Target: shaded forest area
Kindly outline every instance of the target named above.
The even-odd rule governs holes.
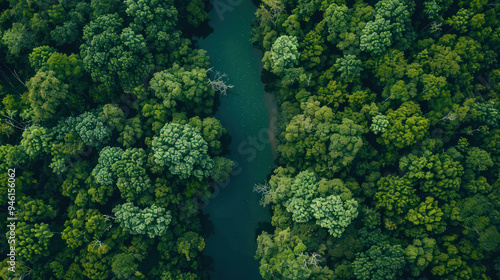
[[[263,232],[258,238],[256,257],[260,262],[260,273],[264,279],[348,279],[371,280],[394,279],[500,279],[500,179],[500,71],[498,64],[500,41],[500,2],[484,0],[428,0],[422,1],[388,0],[375,1],[365,0],[264,0],[257,12],[253,28],[253,43],[264,52],[262,78],[268,90],[275,93],[279,103],[278,166],[268,183],[255,187],[262,195],[261,204],[272,207],[274,232]]]
[[[211,196],[210,184],[215,180],[225,181],[231,172],[234,163],[223,157],[229,138],[219,121],[212,116],[217,106],[218,92],[210,84],[210,67],[206,51],[197,49],[190,38],[208,29],[208,1],[154,0],[94,0],[82,1],[12,0],[0,2],[0,52],[2,57],[0,99],[0,181],[7,182],[10,177],[9,169],[15,169],[15,203],[11,202],[17,219],[15,241],[16,253],[15,272],[11,271],[5,255],[9,252],[9,244],[2,233],[0,278],[7,279],[206,279],[207,263],[201,255],[205,246],[198,205]],[[7,209],[9,199],[7,186],[2,182],[0,204]],[[6,230],[8,213],[0,211],[0,226]]]

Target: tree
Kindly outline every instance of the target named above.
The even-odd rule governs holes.
[[[295,177],[290,187],[288,194],[290,198],[284,204],[288,212],[292,213],[292,217],[295,222],[300,223],[308,222],[312,217],[310,206],[317,193],[317,180],[315,174],[309,171],[302,171]]]
[[[272,46],[270,51],[265,53],[263,60],[265,69],[274,73],[278,75],[282,73],[286,69],[291,68],[297,65],[300,55],[298,51],[298,42],[296,36],[291,36],[283,35],[276,39]]]
[[[103,255],[96,253],[88,251],[82,258],[80,262],[83,269],[83,275],[93,280],[104,279],[108,278],[111,273],[110,263],[112,259],[110,255]]]
[[[192,25],[193,27],[197,27],[201,24],[206,21],[210,18],[210,16],[205,10],[205,6],[203,1],[201,0],[191,0],[187,6],[186,10],[188,14],[187,15],[187,19],[188,23]]]
[[[204,118],[202,119],[196,116],[190,119],[188,124],[192,127],[198,129],[200,134],[207,143],[208,145],[210,155],[218,155],[222,152],[222,148],[221,139],[223,136],[227,134],[226,129],[221,125],[220,121],[215,118],[211,117]]]
[[[383,244],[371,246],[367,251],[357,254],[353,263],[354,269],[354,273],[357,279],[362,280],[383,280],[396,279],[397,272],[405,266],[404,251],[400,245],[391,245],[387,243],[381,243]]]
[[[116,174],[117,180],[116,184],[121,193],[121,196],[130,202],[137,201],[141,204],[145,204],[152,199],[153,187],[151,181],[146,173],[145,166],[147,155],[143,149],[135,148],[124,150],[120,159],[114,162],[111,166],[111,171]]]
[[[75,119],[76,124],[75,128],[74,128],[85,144],[90,146],[97,147],[101,146],[107,143],[110,139],[111,135],[111,131],[109,127],[105,125],[104,120],[96,116],[96,114],[91,112],[86,112],[81,115]]]
[[[12,23],[12,27],[4,32],[2,38],[2,42],[8,49],[10,55],[16,56],[20,55],[24,50],[31,49],[35,42],[35,37],[32,32],[27,26],[18,22]]]
[[[118,142],[124,146],[124,147],[128,148],[132,146],[142,137],[143,133],[142,125],[139,116],[138,116],[131,118],[124,121],[123,128],[118,139]]]
[[[139,276],[135,273],[137,273],[138,265],[135,261],[134,255],[127,253],[119,253],[114,256],[112,260],[111,268],[113,272],[117,277],[119,279],[129,279],[134,276]]]
[[[480,113],[479,118],[480,122],[481,122],[491,127],[496,128],[499,126],[500,118],[500,112],[498,108],[494,102],[491,101],[483,103],[480,103],[476,105],[476,109]]]
[[[378,190],[375,195],[377,208],[386,208],[385,212],[389,217],[402,214],[409,210],[410,208],[415,206],[419,201],[416,191],[412,186],[410,181],[406,178],[400,178],[389,175],[390,176],[383,177],[377,182]]]
[[[75,8],[71,9],[67,14],[66,21],[61,25],[56,26],[50,33],[52,40],[55,41],[56,45],[59,46],[66,44],[73,44],[82,38],[82,31],[84,26],[88,19],[91,12],[91,6],[87,3],[81,2],[76,4]],[[90,2],[95,2],[95,0]]]
[[[361,36],[360,49],[371,53],[375,56],[379,55],[384,53],[388,47],[392,45],[392,35],[390,31],[390,21],[380,17],[373,21],[368,22],[363,30],[363,35]]]
[[[166,234],[167,230],[172,218],[170,211],[166,211],[165,209],[154,204],[151,206],[144,209],[140,209],[129,202],[124,204],[118,205],[113,209],[116,219],[120,224],[124,230],[134,235],[140,234],[143,235],[147,235],[152,238]]]
[[[228,78],[226,73],[221,74],[219,71],[213,71],[211,68],[206,71],[208,72],[212,72],[213,74],[213,78],[209,77],[208,79],[211,86],[214,91],[219,93],[222,96],[227,96],[229,90],[233,88],[235,86],[228,83]]]
[[[437,250],[436,240],[432,238],[426,238],[420,239],[414,239],[412,244],[408,245],[405,250],[406,259],[411,268],[411,272],[414,277],[418,277],[427,266],[432,262],[434,255]]]
[[[23,221],[36,222],[41,220],[52,219],[57,215],[57,209],[54,209],[51,204],[45,204],[42,199],[33,199],[29,197],[25,196],[18,202],[19,207],[17,215],[18,218]],[[51,202],[54,203],[53,199]]]
[[[300,44],[300,47],[302,50],[300,54],[300,60],[306,69],[310,69],[320,64],[327,59],[322,55],[324,50],[327,48],[324,45],[324,40],[321,35],[323,33],[323,29],[324,23],[322,22],[316,26],[316,28],[307,33],[307,34]],[[275,61],[275,59],[272,60]]]
[[[333,133],[330,137],[330,145],[329,149],[331,158],[335,160],[335,164],[331,166],[334,170],[334,172],[342,167],[348,166],[354,159],[356,155],[363,145],[361,134],[363,131],[363,127],[354,123],[351,119],[344,118],[341,124],[334,126],[332,130]]]
[[[163,168],[167,166],[169,170],[173,175],[177,175],[182,179],[186,179],[192,176],[201,180],[210,176],[213,166],[213,161],[208,155],[208,146],[206,142],[195,129],[188,125],[181,125],[174,123],[168,123],[161,129],[159,137],[154,137],[152,143],[155,163]]]
[[[92,171],[92,175],[99,184],[106,185],[111,185],[117,182],[117,175],[112,172],[112,165],[122,158],[123,150],[117,147],[111,147],[107,146],[102,149],[99,154],[98,164],[96,166]]]
[[[16,254],[20,260],[32,263],[34,263],[41,258],[45,256],[49,256],[50,252],[49,247],[49,242],[53,234],[50,230],[48,224],[42,223],[29,224],[24,222],[20,222],[16,224]]]
[[[28,98],[33,112],[32,119],[37,122],[47,121],[53,117],[58,111],[62,103],[67,99],[68,91],[68,85],[63,83],[55,77],[55,71],[37,72],[37,74],[27,82],[28,91]]]
[[[386,114],[390,124],[389,129],[380,136],[384,144],[388,146],[393,146],[400,149],[414,144],[423,138],[429,126],[429,121],[425,118],[421,116],[421,112],[419,106],[412,101],[403,103],[395,112],[391,108]]]
[[[152,56],[148,51],[147,43],[142,35],[137,33],[131,28],[123,28],[123,20],[116,14],[107,14],[97,18],[84,27],[83,37],[84,43],[80,47],[84,67],[91,75],[92,79],[96,82],[100,82],[111,88],[119,83],[125,91],[129,92],[135,87],[142,83],[142,78],[146,77],[152,68]]]
[[[83,73],[83,68],[82,61],[78,55],[73,54],[69,55],[63,54],[57,52],[53,52],[47,59],[43,64],[41,61],[36,64],[42,65],[38,71],[54,71],[55,77],[62,81],[68,81],[82,77]]]
[[[493,162],[492,161],[489,153],[488,152],[477,147],[470,148],[467,153],[466,162],[467,167],[477,172],[486,171],[488,168],[493,166]]]
[[[446,228],[446,222],[442,221],[443,211],[437,206],[438,202],[431,197],[426,197],[425,201],[420,203],[421,204],[414,209],[410,209],[406,217],[407,220],[418,226],[420,225],[424,227],[427,231],[432,232],[439,234],[444,232]]]
[[[402,80],[405,76],[405,72],[409,71],[409,67],[408,62],[405,56],[404,52],[395,49],[391,49],[381,57],[376,60],[376,66],[373,71],[375,76],[379,79],[379,84],[386,87],[394,85],[398,81]],[[405,98],[400,98],[390,97],[392,98],[399,99],[405,102],[410,100],[410,96],[405,96]],[[421,72],[421,67],[419,64],[418,68]],[[404,81],[399,82],[405,84]]]
[[[37,72],[44,66],[45,66],[48,60],[51,56],[52,54],[56,52],[56,49],[49,46],[41,46],[33,49],[33,50],[29,55],[29,60],[31,67],[35,70],[33,71]]]
[[[362,31],[362,35],[360,39],[360,48],[361,50],[370,52],[373,56],[377,56],[385,52],[389,47],[395,43],[400,43],[404,48],[409,47],[408,39],[404,36],[411,36],[404,33],[411,33],[411,22],[410,18],[414,9],[414,4],[409,2],[398,0],[382,0],[375,5],[376,9],[375,20],[367,23]]]
[[[172,112],[184,112],[199,115],[210,114],[212,111],[214,92],[210,85],[209,87],[206,70],[198,67],[188,70],[175,63],[170,69],[155,73],[150,82],[150,86],[156,97],[160,99],[165,108]]]
[[[334,237],[340,237],[341,235],[350,224],[358,215],[358,209],[357,211],[358,204],[356,200],[352,199],[344,201],[339,196],[331,195],[325,198],[322,197],[314,199],[311,204],[312,212],[317,224],[328,229],[330,234]]]
[[[307,249],[300,238],[291,234],[289,228],[285,230],[277,230],[274,236],[264,232],[257,237],[257,244],[258,246],[255,258],[260,260],[260,274],[265,280],[269,280],[278,277],[285,279],[308,279],[311,275],[311,270],[307,266],[308,255],[304,253]]]
[[[190,231],[184,233],[183,236],[177,239],[177,252],[185,256],[187,261],[191,261],[191,259],[196,257],[200,251],[201,253],[205,247],[205,242],[203,238],[197,233]]]
[[[234,163],[232,160],[222,157],[215,157],[213,160],[213,167],[211,177],[214,181],[223,182],[227,181],[231,175],[232,171],[233,171]]]
[[[462,181],[461,178],[464,173],[464,169],[460,163],[454,160],[448,154],[433,154],[429,151],[425,151],[421,157],[418,157],[413,154],[406,155],[401,158],[399,164],[400,169],[405,173],[405,177],[411,180],[412,183],[419,185],[419,189],[430,194],[435,198],[446,201],[457,198],[459,197],[458,192],[461,186]]]
[[[127,15],[134,20],[130,25],[130,26],[135,33],[144,35],[146,43],[150,46],[157,52],[171,52],[179,43],[181,34],[177,27],[177,22],[178,12],[174,5],[174,1],[142,0],[127,0],[125,2]],[[195,13],[198,7],[197,3],[192,4],[187,6],[192,13]],[[202,13],[200,10],[198,13]]]
[[[302,103],[301,107],[304,113],[294,116],[281,135],[287,141],[278,146],[278,150],[281,154],[283,161],[296,167],[303,169],[313,167],[316,172],[322,176],[332,178],[335,173],[347,167],[354,159],[357,153],[363,145],[363,141],[361,135],[363,131],[363,127],[354,123],[353,121],[347,118],[343,118],[341,125],[334,119],[334,115],[331,108],[325,106],[321,107],[319,102],[312,97],[310,97],[307,102]]]
[[[346,5],[338,5],[333,3],[328,6],[325,12],[324,16],[327,26],[329,33],[328,40],[334,44],[340,41],[339,35],[345,33],[349,31],[350,11]]]
[[[370,130],[371,130],[375,133],[373,134],[383,133],[386,131],[389,125],[389,121],[387,120],[386,116],[381,114],[377,114],[377,115],[373,117],[372,121],[372,125],[370,126]]]
[[[320,101],[322,105],[330,107],[335,110],[345,104],[347,100],[348,92],[345,85],[339,82],[340,81],[330,80],[326,86],[319,88],[316,94],[318,101]]]
[[[358,78],[359,78],[361,71],[363,70],[362,65],[362,61],[358,59],[355,55],[345,55],[345,56],[336,60],[335,69],[336,67],[337,71],[341,73],[341,78],[342,78],[348,81],[353,81]]]
[[[500,234],[497,229],[498,225],[500,222],[500,213],[490,201],[487,197],[481,195],[477,195],[463,199],[459,206],[460,211],[458,219],[463,222],[463,234],[478,239],[480,247],[488,251],[495,251],[500,245]]]
[[[24,130],[22,136],[21,142],[20,144],[23,148],[26,154],[31,158],[36,158],[40,153],[45,152],[45,153],[49,152],[50,147],[50,143],[51,137],[48,130],[41,126],[37,125],[33,125]]]

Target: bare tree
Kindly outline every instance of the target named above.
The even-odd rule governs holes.
[[[99,248],[102,246],[102,242],[98,239],[94,237],[94,242],[95,242],[92,248],[95,249],[96,247]]]
[[[235,86],[228,83],[228,78],[226,73],[221,74],[219,71],[214,71],[212,67],[207,70],[207,72],[213,73],[213,78],[208,77],[208,82],[211,86],[214,91],[218,92],[222,95],[226,96],[228,90],[233,88]]]
[[[102,216],[106,222],[109,222],[115,220],[116,218],[112,216],[103,214]]]
[[[442,24],[443,23],[432,22],[431,24],[431,28],[432,32],[436,32],[441,30]]]
[[[32,123],[32,121],[18,121],[14,119],[14,113],[15,115],[16,111],[7,110],[7,115],[5,114],[0,115],[0,120],[17,129],[25,131]]]
[[[271,195],[271,188],[266,180],[263,184],[254,184],[254,186],[253,191],[258,193],[262,195],[260,202],[261,205],[266,206],[271,203],[272,196]]]
[[[260,8],[257,12],[257,15],[260,16],[263,25],[267,25],[268,22],[271,21],[274,23],[275,27],[278,19],[281,14],[286,12],[284,3],[280,0],[263,0],[263,4],[261,4]]]
[[[30,275],[32,271],[32,268],[29,267],[25,265],[22,265],[27,268],[27,271],[23,272],[20,276],[19,274],[19,280],[23,280],[24,279]]]
[[[321,258],[321,255],[315,252],[313,252],[307,261],[309,263],[315,266],[318,266],[321,261],[319,258]]]
[[[447,115],[440,119],[440,121],[454,121],[457,117],[457,115],[455,113],[451,112],[450,111]]]

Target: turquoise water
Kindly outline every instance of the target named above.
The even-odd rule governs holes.
[[[218,185],[213,196],[204,210],[214,225],[214,233],[206,239],[206,248],[204,253],[214,259],[214,271],[210,273],[211,280],[252,280],[261,279],[258,268],[259,264],[254,258],[256,247],[256,232],[259,222],[270,222],[269,209],[261,207],[259,203],[259,195],[253,192],[254,183],[263,183],[267,175],[274,168],[273,157],[268,137],[269,115],[266,105],[264,86],[260,81],[261,61],[262,54],[253,48],[250,41],[251,22],[256,9],[250,0],[212,0],[213,7],[211,14],[210,26],[215,30],[205,39],[199,41],[199,47],[207,50],[213,69],[228,74],[229,83],[235,86],[227,96],[222,96],[220,105],[215,117],[219,119],[232,138],[229,158],[237,163],[230,181]]]

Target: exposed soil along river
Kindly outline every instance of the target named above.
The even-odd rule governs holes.
[[[204,211],[213,223],[214,231],[206,240],[205,254],[213,258],[213,270],[210,274],[212,280],[252,280],[261,279],[259,272],[259,264],[254,258],[256,247],[256,232],[261,222],[270,222],[269,209],[261,207],[259,203],[260,195],[253,192],[254,183],[262,183],[274,167],[272,147],[268,137],[270,124],[274,123],[274,100],[265,92],[260,77],[262,53],[253,48],[250,42],[251,24],[256,8],[250,0],[217,0],[211,2],[214,6],[211,13],[210,25],[215,30],[207,38],[199,41],[199,47],[207,50],[213,70],[226,73],[230,84],[235,85],[226,96],[221,96],[220,105],[215,117],[219,119],[232,138],[229,158],[237,163],[232,176],[227,183],[216,184],[215,191]]]

